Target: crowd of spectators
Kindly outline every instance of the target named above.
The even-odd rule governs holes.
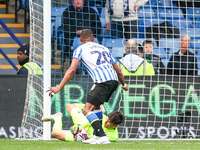
[[[170,58],[166,69],[161,59],[159,56],[155,55],[153,51],[154,47],[152,40],[145,40],[142,46],[140,45],[134,40],[131,38],[139,38],[138,33],[138,9],[146,4],[150,0],[131,0],[127,1],[121,0],[106,0],[105,7],[105,20],[106,24],[105,28],[111,31],[110,38],[125,38],[127,41],[125,47],[126,52],[124,54],[120,60],[119,58],[119,65],[122,69],[125,74],[138,75],[153,75],[158,74],[181,75],[197,75],[198,69],[197,64],[197,60],[194,54],[189,51],[190,41],[191,40],[189,35],[182,35],[180,43],[180,50],[174,53]],[[65,46],[63,51],[64,53],[64,57],[63,61],[67,59],[71,61],[73,50],[71,49],[74,37],[79,37],[81,32],[85,28],[89,28],[93,31],[94,35],[98,40],[100,44],[102,40],[101,33],[102,35],[100,17],[97,11],[95,11],[91,6],[90,8],[88,0],[86,6],[84,0],[72,0],[72,5],[68,6],[63,13],[63,20],[64,38]],[[190,7],[190,2],[177,2],[177,6],[181,7],[184,13],[184,14],[188,13],[184,11],[185,5]],[[200,7],[195,3],[195,7]],[[132,60],[138,60],[133,62]],[[156,42],[160,41],[158,39]]]

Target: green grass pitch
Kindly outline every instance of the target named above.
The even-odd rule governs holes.
[[[78,150],[129,150],[199,150],[200,148],[200,140],[143,140],[123,141],[119,141],[106,145],[95,145],[85,144],[78,142],[67,142],[56,140],[45,141],[41,140],[22,140],[8,139],[0,138],[0,150]]]

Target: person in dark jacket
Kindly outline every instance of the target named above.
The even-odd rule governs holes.
[[[174,53],[171,57],[168,64],[167,69],[167,74],[174,75],[197,75],[197,60],[194,54],[188,50],[188,49],[190,45],[190,36],[188,35],[182,35],[180,45],[181,47],[179,51]]]
[[[155,72],[155,74],[165,74],[165,70],[166,70],[164,65],[160,57],[154,54],[153,53],[153,48],[154,50],[153,43],[151,40],[145,40],[143,43],[143,48],[144,54],[143,58],[144,58],[149,62],[153,64]]]
[[[95,11],[95,10],[86,6],[84,6],[84,0],[72,0],[72,5],[69,6],[63,13],[63,17],[64,25],[63,23],[65,48],[64,51],[64,58],[68,57],[67,58],[71,61],[73,52],[71,49],[71,45],[72,47],[74,37],[79,37],[81,33],[84,28],[88,28],[92,30],[95,37],[97,37],[99,41],[101,41],[101,37],[96,35],[100,35],[101,31],[101,24],[100,19],[98,15]]]
[[[29,51],[30,45],[28,42],[28,44],[21,46],[17,51],[17,59],[19,63],[20,67],[21,66],[17,72],[17,75],[28,75],[28,71],[31,74],[38,75],[42,75],[43,73],[41,67],[35,62],[29,62]]]

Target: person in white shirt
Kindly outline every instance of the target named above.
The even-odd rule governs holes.
[[[86,66],[88,72],[92,78],[94,83],[88,94],[87,100],[84,108],[83,113],[87,118],[91,124],[94,129],[94,136],[88,140],[82,141],[83,143],[94,144],[109,144],[110,142],[106,136],[102,128],[101,123],[103,116],[101,108],[100,110],[100,105],[108,101],[113,92],[117,89],[118,85],[118,79],[121,84],[124,90],[128,90],[129,88],[127,84],[125,84],[124,78],[122,73],[117,65],[115,60],[112,56],[108,48],[97,43],[93,43],[94,39],[93,32],[89,29],[84,29],[81,33],[80,39],[83,44],[76,49],[73,54],[73,59],[70,67],[65,74],[65,75],[59,86],[55,87],[50,87],[48,91],[50,96],[53,93],[58,93],[67,83],[74,75],[78,66],[80,61]],[[76,131],[73,132],[76,133]]]
[[[111,34],[112,38],[123,38],[125,35],[125,39],[137,38],[138,36],[138,11],[139,7],[143,6],[149,0],[106,0],[105,10],[105,14],[106,28],[109,30],[111,30]]]

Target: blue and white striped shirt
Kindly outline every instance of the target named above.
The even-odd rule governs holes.
[[[75,58],[81,61],[86,66],[87,70],[94,82],[95,83],[100,83],[112,80],[114,80],[118,81],[118,77],[116,72],[113,67],[113,64],[117,62],[116,61],[112,56],[109,50],[109,49],[104,46],[97,43],[91,42],[87,42],[87,43],[80,46],[74,51],[73,55],[73,59]]]

